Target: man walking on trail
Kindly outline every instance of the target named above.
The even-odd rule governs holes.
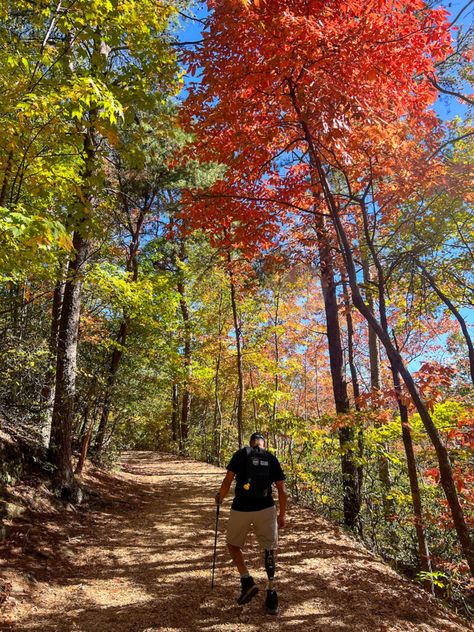
[[[242,552],[250,527],[253,525],[258,542],[265,553],[265,568],[268,579],[265,607],[269,614],[278,614],[278,598],[273,586],[275,570],[275,551],[278,539],[278,528],[285,527],[285,518],[287,495],[284,482],[285,476],[277,458],[265,449],[265,437],[259,433],[253,433],[250,439],[250,447],[243,448],[234,453],[227,467],[227,472],[215,500],[219,506],[229,492],[234,477],[236,477],[235,494],[227,526],[227,545],[232,559],[240,574],[241,582],[241,593],[237,601],[241,605],[246,604],[257,594],[259,590],[249,572],[243,558]],[[272,483],[276,485],[278,493],[279,508],[278,517],[272,494]]]

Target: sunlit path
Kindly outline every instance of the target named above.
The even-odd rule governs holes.
[[[401,578],[342,532],[305,509],[290,507],[288,528],[282,536],[277,578],[281,604],[281,614],[275,619],[263,613],[264,573],[256,548],[248,551],[251,568],[262,590],[249,606],[237,607],[238,580],[228,564],[224,544],[224,528],[229,509],[228,501],[224,506],[219,539],[218,567],[214,592],[210,588],[214,517],[213,495],[223,472],[205,464],[160,454],[143,452],[125,454],[122,460],[123,472],[89,479],[88,484],[99,489],[105,500],[94,513],[81,516],[72,515],[70,524],[59,529],[54,515],[43,525],[44,533],[56,532],[57,549],[52,559],[35,569],[36,582],[32,599],[26,595],[19,597],[14,622],[0,629],[18,632],[36,631],[47,632],[190,632],[195,630],[256,632],[260,630],[349,631],[365,632],[418,630],[426,632],[457,631],[470,629],[411,583]]]

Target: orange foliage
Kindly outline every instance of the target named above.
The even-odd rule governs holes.
[[[343,168],[354,188],[363,189],[368,178],[381,181],[379,203],[387,205],[395,191],[406,194],[420,179],[426,181],[426,161],[437,139],[437,118],[427,109],[437,95],[427,77],[435,73],[435,63],[450,51],[450,34],[444,9],[429,9],[423,1],[367,0],[271,0],[251,1],[209,0],[211,15],[202,46],[188,57],[190,72],[202,68],[200,82],[191,90],[184,113],[184,122],[196,135],[196,150],[201,160],[222,162],[227,168],[225,177],[203,196],[197,190],[189,193],[187,209],[188,220],[195,226],[207,228],[218,242],[224,234],[239,248],[254,253],[269,246],[279,234],[282,226],[293,223],[295,215],[314,213],[318,185],[308,183],[311,171],[305,163],[306,141],[302,135],[302,122],[306,124],[324,162]],[[384,176],[393,174],[389,185]]]

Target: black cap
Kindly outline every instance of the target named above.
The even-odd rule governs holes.
[[[251,435],[249,443],[251,443],[255,440],[261,439],[261,440],[265,441],[265,438],[263,434],[259,432],[255,432]]]

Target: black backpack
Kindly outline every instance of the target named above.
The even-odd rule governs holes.
[[[246,463],[243,477],[242,478],[242,495],[248,498],[261,499],[266,498],[271,495],[270,466],[270,453],[262,449],[258,448],[245,447],[246,457]]]

